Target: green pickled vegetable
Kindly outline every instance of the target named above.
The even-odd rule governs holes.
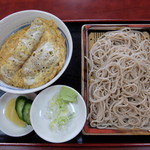
[[[26,104],[27,98],[23,96],[19,96],[18,98],[17,96],[15,107],[15,109],[19,118],[22,120],[23,120],[23,113],[22,112],[25,102]]]
[[[23,96],[18,96],[20,97],[17,97],[15,105],[15,109],[19,118],[24,121],[29,125],[31,125],[30,118],[30,110],[32,103],[32,101]]]

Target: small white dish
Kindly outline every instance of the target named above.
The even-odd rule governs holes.
[[[18,137],[23,136],[33,131],[33,129],[31,125],[28,125],[24,128],[20,127],[16,125],[12,122],[6,118],[5,113],[6,105],[8,101],[14,98],[17,98],[19,96],[24,96],[32,100],[36,97],[36,94],[33,93],[29,94],[20,94],[22,95],[18,94],[6,93],[2,95],[0,99],[0,121],[1,119],[0,124],[0,130],[6,134],[13,137]]]
[[[50,120],[47,116],[47,111],[49,102],[53,96],[59,93],[61,87],[65,85],[54,85],[56,86],[52,86],[44,90],[36,96],[36,97],[31,107],[30,116],[32,126],[35,132],[43,139],[49,142],[56,143],[62,143],[70,140],[74,138],[82,129],[85,123],[86,119],[87,112],[85,103],[82,97],[77,91],[70,87],[66,86],[64,87],[67,87],[71,89],[77,93],[77,101],[74,103],[70,103],[69,106],[75,114],[75,115],[70,121],[69,127],[68,125],[65,131],[58,131],[58,132],[52,129],[50,129]]]

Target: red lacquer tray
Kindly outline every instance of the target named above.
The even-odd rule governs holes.
[[[88,59],[88,53],[93,44],[95,43],[99,36],[103,34],[104,32],[118,30],[123,28],[128,27],[132,29],[137,30],[144,32],[148,32],[150,35],[150,24],[89,24],[82,26],[81,42],[82,48],[82,57],[81,55],[82,63],[82,67],[81,71],[82,77],[81,76],[82,84],[81,83],[82,91],[82,96],[83,96],[86,103],[87,109],[88,113],[89,111],[88,90],[88,61],[84,58],[87,57]],[[83,129],[83,134],[88,135],[150,135],[150,130],[132,129],[102,129],[92,128],[89,124],[88,119]]]

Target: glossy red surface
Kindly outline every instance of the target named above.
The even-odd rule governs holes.
[[[150,14],[149,7],[150,1],[148,0],[97,0],[1,0],[0,3],[0,19],[1,19],[6,16],[17,11],[25,10],[30,9],[36,9],[46,11],[51,13],[57,16],[61,19],[66,22],[83,21],[100,21],[131,20],[150,20]]]
[[[83,144],[39,144],[41,143],[34,145],[36,144],[23,144],[19,145],[15,144],[10,144],[10,143],[6,145],[0,145],[0,149],[7,150],[28,150],[42,150],[40,149],[44,148],[44,150],[49,150],[47,149],[54,150],[76,150],[74,149],[83,150],[92,150],[90,149],[99,150],[130,150],[135,150],[133,149],[140,150],[149,150],[149,148],[150,144],[142,144],[144,143],[135,144],[137,143],[133,144],[129,143],[125,144],[124,143],[114,144],[108,144],[104,143],[98,144],[87,144],[89,143]]]

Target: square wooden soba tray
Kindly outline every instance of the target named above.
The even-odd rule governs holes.
[[[82,76],[81,78],[82,82],[82,96],[83,96],[86,103],[88,115],[89,113],[89,90],[89,86],[88,73],[89,69],[88,62],[86,58],[86,57],[88,58],[89,51],[93,45],[101,35],[108,31],[113,31],[121,29],[127,27],[131,28],[131,29],[139,31],[149,33],[150,35],[150,24],[86,24],[88,25],[83,25],[82,28],[81,38],[82,54],[81,58],[82,60],[82,70],[81,68]],[[88,118],[87,120],[84,127],[82,131],[84,135],[150,135],[150,128],[146,130],[138,129],[108,129],[110,128],[102,129],[94,128],[90,126]]]

